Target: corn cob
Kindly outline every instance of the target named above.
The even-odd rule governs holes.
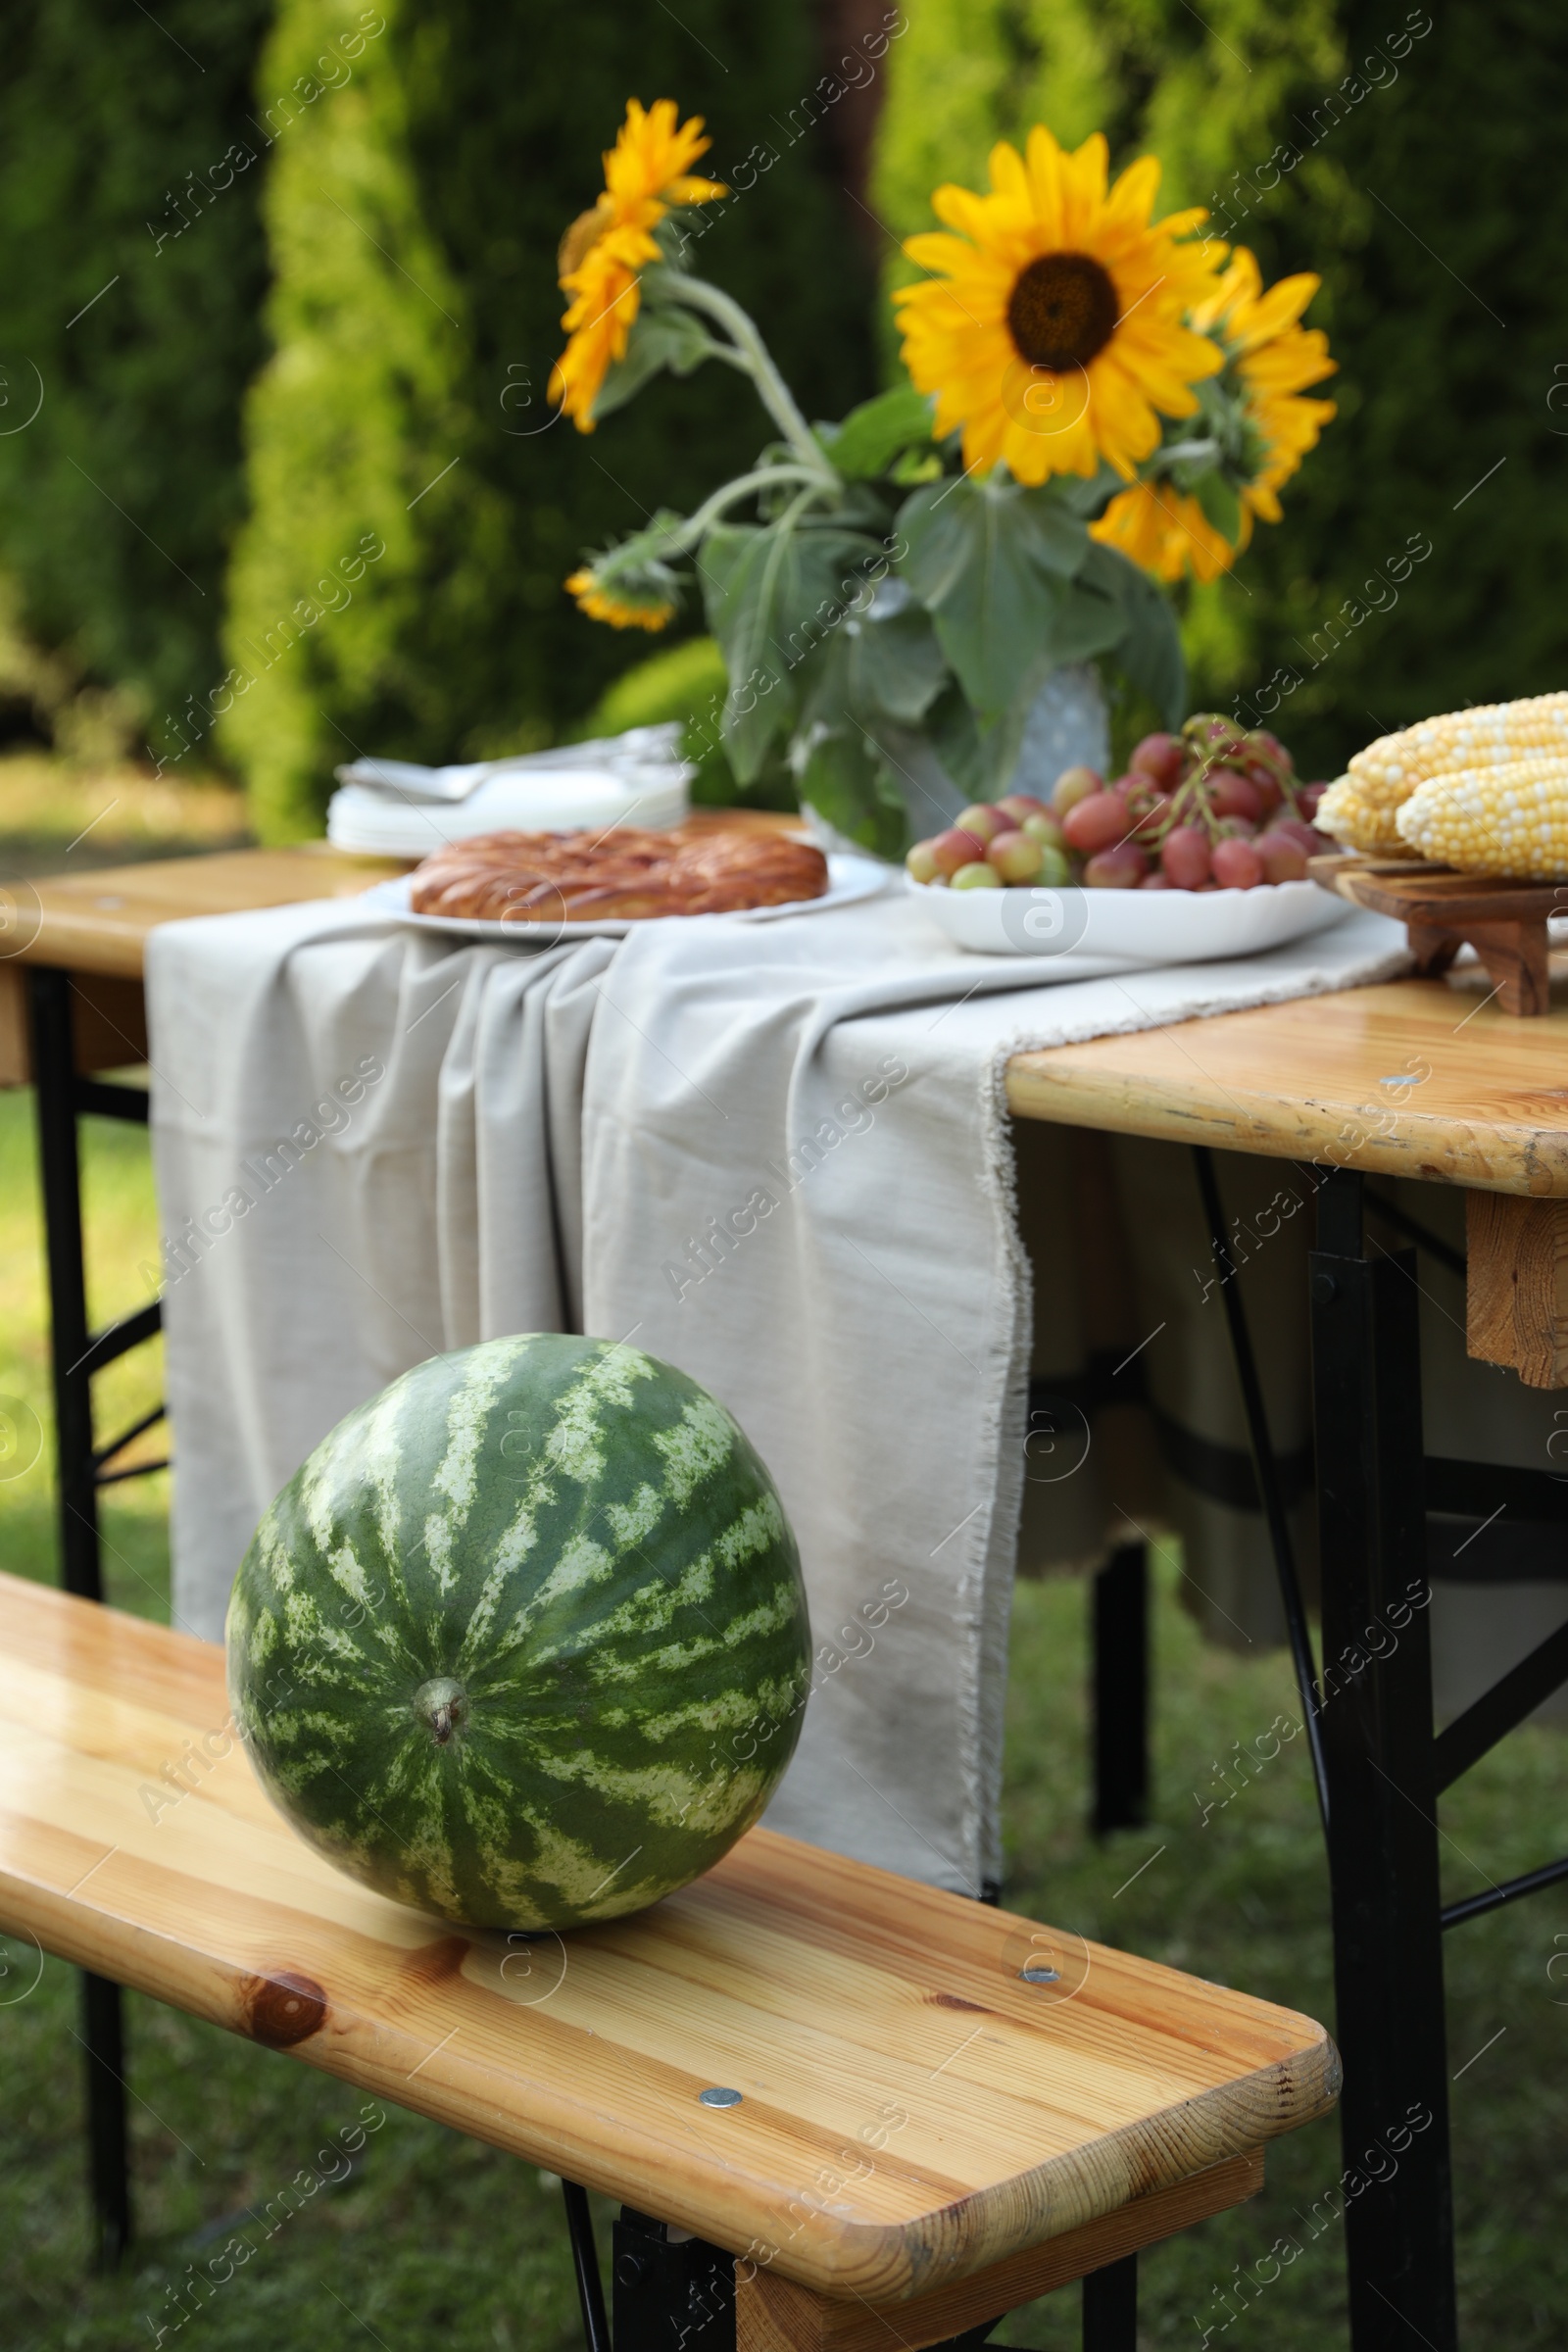
[[[1398,856],[1411,840],[1396,828],[1396,812],[1418,787],[1435,778],[1538,757],[1568,756],[1568,692],[1558,692],[1438,715],[1378,739],[1350,759],[1348,774],[1323,795],[1316,822],[1348,846],[1366,854]]]
[[[1516,760],[1538,754],[1568,753],[1568,691],[1442,714],[1379,739],[1351,758],[1348,768],[1372,806],[1398,806],[1417,785],[1436,776]]]
[[[1422,782],[1397,809],[1397,827],[1402,840],[1424,858],[1468,872],[1545,879],[1568,878],[1568,749],[1561,752],[1447,773]]]
[[[1333,783],[1321,797],[1313,821],[1319,830],[1327,832],[1349,848],[1370,855],[1400,857],[1407,848],[1395,826],[1396,808],[1372,803],[1356,778],[1348,774]]]

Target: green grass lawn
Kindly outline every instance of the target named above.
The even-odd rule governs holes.
[[[210,2352],[282,2352],[360,2343],[459,2352],[552,2352],[578,2340],[559,2192],[547,2177],[417,2118],[387,2109],[351,2166],[336,2151],[361,2120],[362,2098],[342,2083],[139,1996],[127,1998],[138,2247],[125,2273],[111,2281],[88,2278],[75,1978],[16,1940],[0,1945],[0,2244],[5,2247],[4,2344],[21,2352],[121,2352],[161,2340]],[[1200,1817],[1234,1741],[1250,1747],[1295,1700],[1283,1657],[1246,1663],[1204,1646],[1176,1602],[1174,1569],[1162,1564],[1157,1606],[1157,1811],[1151,1829],[1097,1844],[1086,1833],[1085,1600],[1072,1582],[1020,1586],[1014,1621],[1005,1800],[1009,1906],[1329,2019],[1332,2012],[1325,1869],[1301,1740],[1293,1741],[1227,1808]],[[1568,2312],[1564,2174],[1568,1981],[1548,1974],[1554,1954],[1568,1954],[1568,1891],[1559,1889],[1454,1932],[1447,1948],[1463,2338],[1468,2352],[1522,2352],[1562,2343]],[[1274,2146],[1264,2195],[1145,2259],[1142,2342],[1163,2348],[1221,2340],[1222,2289],[1288,2238],[1301,2251],[1223,2333],[1226,2344],[1302,2352],[1344,2344],[1342,2232],[1301,2219],[1338,2180],[1342,2162],[1332,2118]],[[0,1396],[24,1432],[35,1414],[45,1442],[39,1458],[0,1460],[0,1566],[38,1578],[54,1576],[46,1363],[30,1097],[0,1094]],[[1568,1849],[1563,1734],[1527,1728],[1444,1800],[1447,1894],[1507,1876]],[[101,1319],[138,1302],[137,1265],[156,1253],[145,1133],[90,1119],[83,1125],[93,1315]],[[103,1510],[108,1590],[116,1604],[156,1618],[168,1612],[167,1477],[113,1490]],[[101,1430],[124,1426],[158,1396],[157,1345],[123,1360],[99,1383]],[[999,2340],[1051,2352],[1077,2345],[1077,2295],[1072,2290],[1011,2316]],[[244,2228],[256,2251],[194,2313],[179,2284]],[[318,2184],[271,2234],[254,2217],[299,2177]]]

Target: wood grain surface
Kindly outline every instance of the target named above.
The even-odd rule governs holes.
[[[703,1880],[641,1915],[562,1937],[523,1940],[456,1928],[379,1898],[320,1860],[270,1807],[231,1733],[217,1647],[8,1577],[0,1577],[0,1653],[6,1660],[0,1738],[0,1925],[56,1952],[668,2220],[824,2292],[889,2303],[934,2289],[1243,2153],[1325,2111],[1338,2091],[1338,2057],[1322,2029],[1306,2017],[758,1830]],[[697,2095],[709,2085],[740,2089],[741,2105],[706,2108]],[[1019,1971],[1046,1964],[1054,1980],[1030,1984]]]
[[[1484,1002],[1485,989],[1443,980],[1401,980],[1021,1054],[1007,1065],[1007,1098],[1014,1114],[1509,1193],[1568,1199],[1568,1002],[1528,1022]],[[1136,997],[1136,975],[1122,984]]]
[[[78,1075],[144,1064],[147,1053],[145,1003],[141,980],[95,971],[72,975],[71,1004],[74,1066]],[[29,1084],[32,1077],[31,1021],[27,977],[20,961],[0,962],[0,1088]]]
[[[0,956],[82,971],[140,978],[147,933],[163,922],[360,894],[378,881],[409,872],[416,860],[359,856],[315,841],[295,846],[214,853],[9,884],[0,898]],[[763,831],[799,829],[799,820],[772,811],[695,810],[690,821],[699,827]]]
[[[1356,905],[1408,921],[1425,910],[1432,918],[1544,919],[1562,910],[1557,883],[1463,872],[1423,859],[1339,852],[1310,858],[1309,873],[1321,886]]]
[[[1496,988],[1497,1003],[1515,1017],[1538,1017],[1549,1009],[1550,968],[1547,921],[1562,908],[1558,884],[1464,873],[1442,865],[1343,853],[1309,859],[1309,873],[1321,886],[1357,906],[1403,921],[1418,974],[1431,977],[1445,973],[1465,942],[1475,949]]]
[[[1135,2199],[1111,2215],[1026,2249],[999,2264],[898,2304],[879,2306],[864,2300],[827,2297],[748,2261],[737,2265],[736,2352],[920,2352],[1160,2241],[1260,2192],[1264,2182],[1264,2154],[1255,2152],[1226,2161],[1172,2186]]]
[[[407,872],[412,861],[354,857],[321,844],[221,852],[46,878],[11,885],[13,937],[9,952],[17,960],[51,964],[76,972],[106,973],[140,979],[148,931],[167,921],[359,894],[379,880]]]
[[[1527,1386],[1548,1389],[1568,1387],[1568,1201],[1508,1197],[1474,1191],[1467,1198],[1467,1351],[1472,1357],[1515,1369]]]

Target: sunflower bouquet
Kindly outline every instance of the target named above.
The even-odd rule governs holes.
[[[1248,544],[1255,521],[1279,519],[1279,492],[1334,409],[1300,394],[1333,369],[1324,336],[1298,323],[1319,281],[1305,273],[1264,290],[1253,256],[1200,236],[1200,210],[1154,216],[1160,167],[1146,157],[1110,180],[1106,143],[1098,133],[1069,154],[1040,125],[1021,154],[1004,141],[993,150],[987,193],[946,184],[931,199],[944,229],[908,238],[905,252],[930,275],[895,293],[907,380],[832,423],[808,423],[749,316],[730,296],[684,268],[689,211],[728,192],[691,170],[708,147],[701,119],[630,102],[596,203],[567,229],[559,258],[568,341],[552,376],[552,398],[587,433],[662,369],[680,375],[712,359],[748,376],[775,430],[753,466],[684,516],[669,511],[585,563],[565,583],[587,614],[615,626],[662,630],[695,588],[727,665],[723,746],[742,784],[784,750],[801,799],[841,834],[892,857],[928,818],[1007,789],[1037,702],[1054,673],[1090,662],[1110,662],[1172,727],[1185,717],[1185,668],[1166,582],[1216,577]]]

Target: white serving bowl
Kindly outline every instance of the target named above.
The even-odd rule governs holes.
[[[957,946],[974,953],[1037,957],[1088,954],[1117,956],[1143,966],[1214,960],[1262,952],[1335,924],[1354,910],[1347,901],[1307,880],[1200,892],[1021,886],[960,890],[920,884],[906,875],[906,883],[929,916]]]

